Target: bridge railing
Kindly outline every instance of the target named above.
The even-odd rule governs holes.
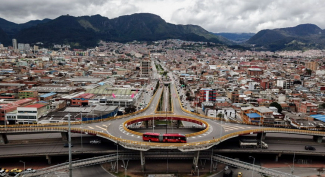
[[[212,155],[213,160],[223,163],[227,165],[233,166],[255,171],[259,173],[279,177],[295,177],[297,176],[262,167],[257,165],[253,165],[249,163],[245,162],[219,155]],[[75,161],[72,161],[72,169],[105,163],[123,159],[126,160],[126,159],[131,160],[136,160],[140,159],[140,155],[136,152],[132,152],[128,153],[113,154],[107,155],[84,159]],[[35,173],[24,174],[20,174],[25,177],[38,176],[54,172],[61,170],[65,170],[69,169],[69,161],[64,163],[44,168],[39,170]],[[170,158],[178,158],[176,159],[184,158],[188,159],[189,158],[193,158],[194,153],[171,152],[168,154]],[[164,152],[151,152],[146,154],[146,158],[165,158],[167,154]],[[210,152],[204,152],[200,153],[200,158],[210,158],[211,156]]]
[[[98,136],[103,138],[108,139],[121,145],[127,148],[132,149],[144,151],[151,149],[178,149],[181,151],[190,151],[203,150],[207,149],[224,141],[238,136],[243,135],[262,132],[275,132],[288,133],[310,135],[321,136],[325,136],[325,132],[304,130],[295,129],[273,128],[264,128],[248,130],[241,131],[228,134],[218,138],[206,141],[190,143],[157,143],[138,141],[127,140],[116,137],[109,134],[98,131],[90,130],[86,130],[79,128],[71,128],[71,132],[88,134]],[[69,131],[67,127],[27,127],[25,128],[7,128],[7,132],[44,132],[53,131],[60,132],[65,132]],[[4,133],[2,128],[0,129],[0,133]]]
[[[108,155],[96,157],[85,159],[74,161],[72,161],[72,168],[79,168],[81,167],[93,165],[100,164],[112,161],[116,161],[117,159],[117,154],[110,154],[112,155]],[[69,168],[69,162],[65,162],[65,163],[60,164],[44,168],[41,169],[36,171],[35,173],[23,174],[22,172],[22,176],[27,177],[43,175],[48,173],[55,172],[60,170],[64,170]],[[118,158],[121,159],[121,157]]]
[[[182,118],[186,120],[192,122],[190,121],[200,122],[205,125],[205,129],[201,131],[193,133],[187,134],[184,136],[189,137],[200,135],[208,131],[210,127],[210,125],[205,121],[200,119],[187,116],[184,116],[172,115],[172,117]],[[123,123],[123,129],[128,132],[135,135],[141,136],[144,134],[142,133],[131,130],[125,126],[140,120],[151,118],[150,119],[154,116],[140,116],[142,117],[133,118],[128,120]],[[165,118],[165,117],[165,115],[155,115],[156,118],[162,117]],[[171,116],[167,117],[166,118],[169,119],[170,119]]]
[[[234,159],[229,158],[224,156],[218,155],[214,155],[212,158],[217,161],[218,161],[227,165],[233,166],[246,169],[248,170],[252,170],[259,173],[276,177],[299,177],[294,175],[286,173],[271,169],[252,164]]]

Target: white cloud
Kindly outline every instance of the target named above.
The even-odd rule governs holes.
[[[322,9],[325,5],[325,1],[321,0],[249,0],[54,0],[0,0],[0,17],[17,23],[21,23],[36,19],[51,18],[55,18],[61,15],[69,14],[76,16],[100,14],[109,18],[114,18],[123,15],[129,15],[135,13],[151,13],[159,15],[167,22],[178,24],[190,24],[199,25],[209,31],[216,32],[257,32],[260,30],[268,28],[278,28],[292,26],[305,23],[313,23],[324,29],[325,23],[323,20],[325,13]]]

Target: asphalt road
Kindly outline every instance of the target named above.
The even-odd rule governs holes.
[[[93,166],[83,167],[81,168],[73,169],[72,172],[73,177],[91,177],[89,176],[98,177],[112,177],[112,175],[111,175],[104,170],[101,166],[102,165],[95,165]],[[49,174],[48,174],[43,177],[69,177],[69,172],[67,171],[59,171],[61,172],[56,172]]]
[[[28,156],[28,154],[34,155],[37,154],[44,154],[49,153],[47,154],[56,153],[62,153],[60,152],[68,153],[68,149],[69,148],[65,147],[64,148],[65,142],[52,142],[54,143],[30,144],[24,144],[10,145],[12,144],[4,145],[0,145],[0,158],[1,156],[12,155],[18,155],[20,154],[24,156]],[[89,141],[84,140],[84,142],[81,147],[81,142],[72,142],[73,148],[72,146],[72,151],[74,152],[78,152],[99,151],[103,151],[108,150],[107,146],[104,144],[89,144]]]

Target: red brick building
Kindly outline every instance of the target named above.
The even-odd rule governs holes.
[[[317,114],[318,106],[317,104],[311,103],[306,101],[304,102],[300,102],[300,103],[298,106],[297,104],[298,112],[308,114],[310,115]]]
[[[71,102],[71,106],[84,106],[88,105],[88,100],[92,98],[93,96],[94,98],[94,94],[89,93],[85,93],[76,97],[72,98]]]

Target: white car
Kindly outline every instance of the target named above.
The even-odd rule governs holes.
[[[92,140],[91,139],[90,144],[100,144],[102,142],[99,140]]]
[[[37,171],[31,168],[27,168],[24,172],[25,173],[35,173]]]

